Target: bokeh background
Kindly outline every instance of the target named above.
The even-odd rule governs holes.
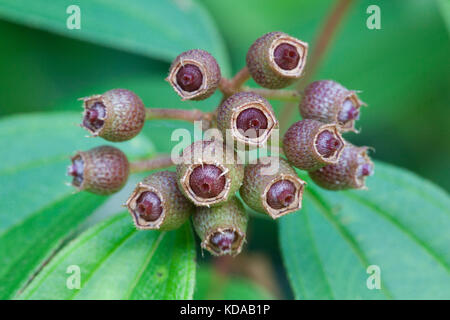
[[[340,27],[314,79],[333,79],[352,89],[362,90],[361,98],[370,106],[363,110],[359,125],[362,129],[359,135],[349,134],[345,137],[356,144],[374,146],[374,158],[409,169],[449,190],[450,186],[450,72],[449,5],[447,0],[361,0],[355,1]],[[218,101],[219,96],[202,103],[189,102],[181,103],[178,97],[164,80],[169,67],[169,61],[123,51],[15,23],[0,15],[0,117],[21,113],[68,110],[82,111],[76,98],[102,92],[115,87],[124,87],[135,91],[147,105],[160,108],[185,106],[211,110]],[[277,30],[286,32],[309,43],[314,48],[314,40],[335,1],[331,0],[244,0],[198,0],[199,5],[204,7],[211,19],[211,27],[216,28],[226,47],[227,57],[222,57],[221,62],[229,65],[234,73],[244,66],[246,51],[253,41],[264,33]],[[279,254],[275,224],[256,218],[252,225],[249,251],[259,252],[250,260],[264,266],[265,257],[269,256],[271,262],[267,269],[273,268],[281,288],[272,289],[281,297],[290,297]],[[158,151],[166,151],[170,146],[167,142],[172,128],[164,123],[147,124],[143,133],[152,138]],[[381,9],[381,30],[370,30],[366,27],[367,7],[376,3]],[[284,104],[274,103],[278,113]],[[297,112],[291,122],[300,119]],[[211,276],[205,271],[200,277]],[[264,285],[270,289],[271,282]],[[121,21],[110,21],[119,25]],[[182,3],[191,1],[173,1]]]

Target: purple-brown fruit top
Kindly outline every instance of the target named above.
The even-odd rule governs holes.
[[[243,131],[244,136],[249,137],[259,137],[263,133],[266,128],[267,130],[268,123],[267,118],[261,110],[254,108],[250,108],[242,111],[237,118],[236,128]]]
[[[218,196],[223,190],[225,186],[226,180],[221,169],[214,165],[207,164],[205,165],[201,165],[195,168],[192,172],[189,179],[191,189],[192,189],[197,196],[204,198],[212,198]]]
[[[207,98],[213,94],[218,87],[221,77],[220,67],[214,57],[206,51],[198,49],[194,49],[183,52],[175,58],[171,65],[168,76],[166,79],[178,95],[184,100],[202,100]]]
[[[346,99],[343,103],[340,111],[338,114],[338,121],[343,124],[349,121],[356,120],[360,119],[359,118],[359,108],[353,103],[351,99]]]
[[[97,131],[98,130],[104,125],[104,121],[106,116],[106,110],[104,105],[100,102],[96,102],[90,107],[86,109],[83,120],[83,125],[87,128],[93,131]]]
[[[83,181],[84,162],[80,156],[76,156],[72,161],[72,163],[68,168],[68,174],[73,177],[72,184],[72,185],[76,187],[80,187]]]
[[[331,132],[327,130],[325,130],[318,135],[316,141],[316,146],[317,150],[323,157],[328,158],[332,156],[341,146],[342,145],[339,139],[337,139],[335,135]]]
[[[274,59],[277,65],[281,68],[285,70],[291,70],[297,67],[298,64],[300,59],[300,56],[296,48],[292,45],[286,43],[282,43],[275,48],[274,53]]]
[[[280,180],[272,185],[269,189],[266,196],[268,205],[274,209],[281,209],[289,206],[295,199],[296,188],[292,182],[287,180]]]
[[[232,249],[232,247],[236,240],[237,240],[238,236],[233,230],[226,230],[222,232],[217,232],[213,234],[210,238],[210,243],[211,241],[212,246],[216,247],[218,252],[225,252]]]
[[[157,195],[153,192],[146,191],[142,193],[139,197],[136,202],[136,211],[140,216],[143,219],[147,221],[156,221],[160,216],[163,210],[161,205],[161,201]]]
[[[196,91],[200,88],[202,84],[203,78],[202,72],[200,70],[197,66],[190,64],[181,67],[177,73],[176,77],[178,85],[185,91],[190,92]]]

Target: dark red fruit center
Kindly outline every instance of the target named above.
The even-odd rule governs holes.
[[[359,111],[358,109],[350,99],[346,99],[343,104],[341,110],[338,115],[338,121],[342,123],[344,123],[353,120],[357,120],[359,117]]]
[[[227,230],[223,232],[217,232],[211,236],[210,241],[212,245],[216,247],[221,251],[231,250],[233,244],[237,239],[238,237],[234,231],[230,230]]]
[[[295,197],[296,188],[294,184],[290,181],[286,180],[282,180],[273,184],[270,188],[266,196],[267,202],[272,209],[281,209],[287,207],[294,201]]]
[[[202,84],[203,78],[202,72],[200,70],[196,65],[188,64],[183,66],[179,69],[177,73],[176,78],[178,84],[184,91],[191,92],[198,90]]]
[[[205,164],[207,165],[201,165],[195,168],[192,172],[190,176],[190,187],[197,196],[204,198],[213,198],[221,193],[225,186],[226,180],[221,169],[214,165]]]
[[[372,168],[371,164],[363,164],[361,167],[361,175],[364,176],[370,176],[372,173],[373,168]]]
[[[87,128],[92,131],[96,131],[100,129],[103,125],[106,114],[106,110],[104,105],[100,102],[96,102],[90,107],[86,109],[83,120],[83,126]]]
[[[316,142],[316,147],[318,151],[323,157],[327,158],[331,156],[341,147],[341,143],[339,139],[337,138],[336,138],[335,134],[327,130],[322,132],[318,135]]]
[[[75,187],[80,187],[83,181],[84,162],[80,156],[78,156],[72,160],[72,164],[68,167],[68,174],[73,177],[72,185],[77,186]]]
[[[146,191],[142,193],[139,197],[136,202],[136,211],[143,220],[150,221],[155,221],[159,218],[161,214],[163,209],[161,205],[161,202],[158,196],[153,192]]]
[[[298,66],[300,56],[296,48],[292,45],[285,43],[284,43],[277,46],[274,51],[274,58],[276,63],[281,69],[286,70],[291,70]]]
[[[251,138],[255,138],[260,136],[267,128],[268,124],[267,118],[261,110],[254,108],[250,108],[241,112],[237,118],[237,124],[236,122],[237,129],[242,130],[244,136]]]

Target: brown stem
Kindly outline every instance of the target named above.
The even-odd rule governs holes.
[[[133,162],[130,163],[130,173],[136,173],[153,170],[166,168],[171,166],[174,165],[173,161],[169,155],[163,155],[153,158],[139,161]]]
[[[201,120],[206,117],[206,113],[203,112],[197,109],[188,110],[180,109],[175,109],[153,108],[146,108],[146,120],[164,119],[177,120],[182,120],[192,122]]]
[[[237,92],[239,92],[242,86],[250,77],[250,75],[247,67],[246,66],[240,70],[232,79],[221,78],[219,85],[219,90],[223,93],[225,97],[227,97]]]
[[[348,11],[353,0],[339,0],[335,7],[332,10],[325,21],[325,23],[318,35],[316,39],[311,61],[309,61],[306,68],[305,77],[301,79],[296,88],[301,91],[314,75],[318,68],[324,56],[332,41],[343,18]],[[289,119],[291,119],[293,110],[297,105],[291,103],[285,105],[280,117],[281,129],[284,131],[289,123]]]
[[[271,99],[292,102],[297,102],[301,99],[302,95],[298,91],[294,90],[283,90],[258,88],[242,87],[242,91],[253,92],[258,94],[263,97],[267,99]]]

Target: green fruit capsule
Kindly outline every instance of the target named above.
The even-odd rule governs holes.
[[[80,191],[85,190],[95,194],[106,195],[114,193],[120,190],[125,184],[128,178],[129,172],[129,163],[125,154],[120,150],[111,146],[101,146],[85,151],[79,151],[71,159],[72,163],[68,168],[68,175],[73,176],[72,185]]]
[[[308,44],[300,40],[290,36],[282,32],[272,32],[264,35],[255,41],[247,52],[246,61],[249,72],[255,81],[261,86],[266,88],[275,89],[283,88],[291,84],[302,76],[307,56],[308,48]]]
[[[360,111],[360,107],[367,105],[359,99],[356,91],[346,89],[340,84],[331,80],[323,80],[313,82],[306,87],[303,98],[299,106],[300,112],[304,119],[314,119],[326,123],[330,123],[337,124],[341,132],[351,131],[358,132],[355,128],[355,121],[359,119]]]
[[[181,53],[173,62],[170,68],[169,74],[166,79],[171,85],[177,94],[184,100],[202,100],[207,98],[213,94],[218,87],[221,77],[220,67],[214,57],[209,53],[203,50],[195,49]]]
[[[115,142],[129,140],[137,135],[141,130],[144,124],[145,120],[146,111],[142,101],[136,94],[129,90],[123,89],[113,89],[101,95],[94,95],[86,98],[82,98],[84,111],[83,114],[83,121],[81,125],[94,136],[99,136],[107,140]]]
[[[325,124],[316,120],[305,119],[295,123],[288,129],[283,138],[283,150],[289,162],[294,166],[300,169],[310,171],[315,170],[328,164],[333,164],[337,162],[344,146],[344,142],[335,124]]]
[[[178,188],[177,183],[176,172],[162,171],[151,174],[138,183],[135,189],[128,199],[126,205],[130,213],[137,228],[144,230],[171,230],[179,228],[189,217],[193,211],[194,207],[183,195]]]
[[[242,183],[244,168],[233,149],[229,146],[225,146],[222,142],[201,140],[193,143],[183,151],[177,165],[177,173],[179,186],[184,195],[197,206],[209,206],[218,205],[225,202],[236,193]]]
[[[224,136],[231,136],[235,142],[248,146],[253,146],[260,147],[265,144],[275,128],[279,125],[272,107],[268,101],[256,93],[248,92],[239,92],[231,96],[227,99],[219,106],[217,114],[217,124],[219,128]]]
[[[246,232],[248,220],[248,216],[241,202],[236,197],[232,197],[229,201],[220,206],[212,207],[197,207],[193,217],[193,225],[197,234],[201,240],[201,247],[207,250],[215,256],[230,255],[234,256],[240,253],[243,245],[246,239]]]
[[[361,189],[367,189],[364,179],[374,173],[374,165],[369,156],[368,155],[368,147],[358,147],[351,144],[347,143],[337,163],[325,166],[315,171],[309,172],[309,175],[315,183],[324,188],[330,190]]]
[[[285,159],[277,157],[266,157],[258,159],[257,164],[250,164],[245,167],[244,178],[243,184],[240,189],[240,194],[245,203],[254,210],[264,213],[275,219],[290,213],[301,209],[303,193],[306,182],[299,178],[294,170]]]

